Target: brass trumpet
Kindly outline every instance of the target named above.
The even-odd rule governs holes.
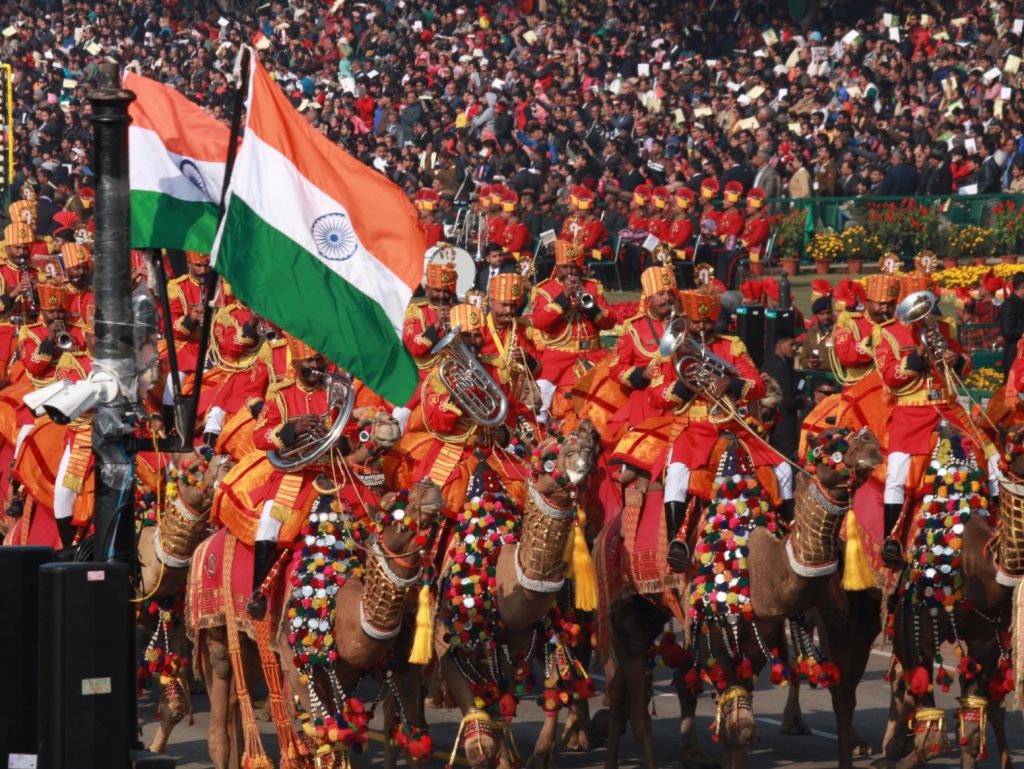
[[[445,355],[438,369],[438,374],[451,399],[481,427],[496,427],[504,421],[508,411],[508,400],[501,388],[487,372],[460,337],[461,329],[461,324],[450,330],[431,350],[431,356]]]
[[[588,310],[594,307],[596,301],[594,296],[588,292],[579,290],[573,293],[573,298],[578,305],[584,310]]]

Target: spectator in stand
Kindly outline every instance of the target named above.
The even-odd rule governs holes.
[[[892,153],[889,165],[877,194],[884,196],[907,197],[913,196],[917,190],[917,170],[906,162],[907,158],[901,150]]]
[[[1003,365],[1004,377],[1010,370],[1016,355],[1017,344],[1024,334],[1024,271],[1013,274],[1011,292],[999,308],[999,317],[1000,333],[1003,339]]]
[[[978,156],[981,161],[978,171],[976,193],[981,194],[992,194],[1002,191],[1001,176],[1001,169],[995,157],[997,146],[995,139],[986,135],[978,146]]]
[[[795,199],[806,198],[811,196],[812,188],[811,176],[805,165],[804,159],[801,155],[797,154],[791,156],[786,159],[786,165],[791,174],[788,186],[788,197]]]

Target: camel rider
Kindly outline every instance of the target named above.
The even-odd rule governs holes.
[[[34,270],[28,267],[29,249],[35,238],[31,225],[15,220],[4,228],[4,258],[0,264],[0,315],[3,319],[0,323],[0,380],[7,381],[6,373],[14,356],[18,326],[32,322],[35,302],[34,292],[35,278]]]
[[[254,433],[255,448],[265,451],[288,449],[304,439],[323,435],[329,427],[322,416],[328,413],[328,395],[324,373],[328,364],[323,356],[300,340],[290,337],[288,342],[294,379],[280,389],[270,398],[262,411]],[[303,524],[316,478],[322,471],[322,465],[313,465],[294,472],[275,471],[267,486],[255,538],[254,552],[253,595],[247,607],[249,614],[255,619],[262,619],[267,609],[266,596],[259,590],[277,557],[277,549],[289,547]]]
[[[605,355],[600,343],[599,331],[613,328],[616,322],[605,301],[603,286],[598,281],[583,278],[584,251],[569,241],[557,240],[555,244],[555,267],[551,277],[537,285],[534,296],[532,318],[537,334],[536,340],[541,362],[541,377],[537,382],[542,398],[542,408],[539,421],[545,424],[550,413],[556,390],[567,390],[585,372]]]
[[[185,274],[170,281],[167,286],[173,341],[175,345],[179,374],[183,381],[188,374],[195,373],[200,376],[204,366],[198,359],[200,335],[204,310],[205,294],[208,281],[217,279],[210,267],[210,256],[196,251],[186,251],[188,270]],[[174,398],[169,374],[163,394],[164,421],[167,426],[174,423]]]
[[[457,276],[454,261],[441,257],[429,263],[426,270],[425,300],[414,300],[407,308],[404,319],[402,336],[403,342],[415,361],[422,383],[432,367],[433,359],[431,352],[434,346],[451,328],[449,314],[455,299]],[[412,410],[418,403],[418,392],[406,405],[395,408],[393,414],[404,432]]]
[[[704,290],[689,290],[680,293],[682,312],[686,327],[686,334],[737,370],[737,376],[709,375],[704,391],[693,391],[678,377],[672,359],[663,360],[649,387],[650,402],[657,409],[674,410],[677,421],[676,439],[669,448],[664,481],[664,491],[666,526],[669,543],[667,560],[673,573],[681,573],[689,568],[689,552],[686,543],[675,538],[685,519],[691,472],[707,465],[722,430],[731,430],[741,439],[745,433],[731,418],[720,414],[720,404],[729,399],[737,407],[744,401],[761,399],[766,393],[765,383],[741,340],[733,336],[717,335],[714,330],[721,311],[719,294]],[[777,452],[757,443],[747,442],[755,466],[777,465]]]
[[[860,379],[874,368],[876,360],[873,351],[873,332],[877,326],[891,321],[899,291],[899,280],[893,274],[868,275],[864,282],[864,295],[865,311],[845,309],[837,319],[833,339],[833,350],[835,361],[842,370],[836,372],[841,382],[852,384]]]
[[[609,419],[608,430],[613,437],[630,426],[637,426],[649,418],[658,415],[647,397],[647,390],[659,369],[659,343],[676,308],[678,296],[672,267],[667,266],[653,266],[645,270],[641,277],[640,313],[626,320],[611,357],[609,368],[610,376],[628,392],[629,400]]]
[[[527,396],[533,393],[532,383],[541,370],[537,352],[527,334],[527,324],[517,316],[524,294],[525,278],[517,273],[499,273],[488,282],[488,309],[482,334],[481,361],[502,387],[513,396],[510,400],[510,407],[516,412],[514,416],[533,421],[532,413],[526,404]]]
[[[515,421],[514,415],[518,410],[505,388],[497,382],[493,383],[509,401],[508,413],[504,422],[493,427],[481,426],[459,397],[461,374],[448,372],[448,385],[441,375],[441,365],[449,359],[447,353],[442,352],[420,387],[419,408],[413,412],[407,431],[392,454],[398,465],[387,457],[386,472],[390,472],[394,482],[403,487],[427,476],[442,489],[447,515],[456,515],[464,502],[465,482],[470,477],[474,459],[486,459],[505,482],[506,489],[523,476],[520,469],[513,470],[507,465],[505,452],[495,451],[508,444]],[[451,309],[451,323],[460,329],[460,338],[471,356],[479,361],[486,326],[484,312],[471,304],[458,304]],[[484,396],[483,392],[474,385],[475,395]]]
[[[882,551],[883,561],[892,568],[899,568],[903,562],[902,532],[898,530],[906,500],[906,486],[913,458],[925,458],[930,454],[933,435],[942,420],[950,424],[981,447],[988,461],[990,495],[995,498],[999,491],[999,456],[993,445],[972,424],[968,415],[957,402],[956,379],[967,374],[971,363],[958,344],[954,327],[942,318],[931,316],[930,320],[907,324],[895,319],[881,324],[872,333],[876,365],[893,403],[888,422],[889,449],[884,496],[884,514],[885,540]],[[904,276],[902,283],[905,296],[928,287],[927,277],[917,273]],[[934,331],[927,331],[926,321]]]
[[[425,248],[429,249],[443,239],[443,226],[438,217],[437,210],[440,200],[440,195],[436,190],[422,188],[414,195],[414,203],[419,215],[418,225],[425,235]]]
[[[93,264],[93,258],[90,244],[85,242],[74,242],[65,244],[61,248],[61,256],[67,278],[70,295],[69,315],[73,320],[91,318],[94,312],[95,304],[95,293],[92,288]]]

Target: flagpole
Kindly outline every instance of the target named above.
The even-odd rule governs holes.
[[[179,426],[183,449],[190,449],[194,442],[195,426],[202,388],[203,375],[214,315],[213,305],[219,278],[214,271],[214,278],[206,283],[203,299],[204,313],[200,334],[197,371],[187,420],[184,425]],[[243,46],[239,55],[239,83],[235,93],[223,182],[218,210],[218,230],[226,211],[228,190],[237,154],[238,141],[241,131],[241,117],[247,96],[249,83],[251,49],[247,46]]]

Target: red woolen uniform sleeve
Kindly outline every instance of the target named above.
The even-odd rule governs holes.
[[[766,242],[770,234],[770,226],[767,220],[761,219],[755,219],[747,222],[744,232],[743,239],[747,248],[754,248]]]
[[[669,227],[666,236],[663,240],[675,249],[680,249],[689,241],[693,234],[693,222],[689,219],[679,219],[673,221]]]
[[[612,352],[609,364],[609,373],[613,380],[630,389],[635,389],[634,384],[637,380],[636,378],[648,366],[648,358],[639,356],[635,341],[631,333],[630,334],[630,324],[625,327]]]
[[[565,311],[561,305],[554,300],[564,296],[564,287],[556,281],[550,279],[537,287],[534,298],[532,318],[534,327],[543,331],[547,331],[563,320]]]
[[[172,281],[168,286],[168,297],[171,315],[173,335],[175,339],[182,340],[192,339],[199,329],[198,324],[190,328],[186,322],[189,318],[189,301],[181,286],[176,282]]]
[[[853,331],[848,328],[837,327],[833,336],[833,344],[837,360],[845,367],[856,367],[870,365],[875,359],[867,339],[857,340]]]
[[[279,398],[274,398],[264,406],[253,435],[254,445],[259,449],[266,451],[283,448],[284,444],[281,439],[280,432],[286,421]]]
[[[414,304],[407,307],[403,325],[403,341],[406,347],[413,356],[419,358],[428,356],[436,343],[438,337],[437,330],[433,324],[434,320],[433,311],[423,304]],[[432,329],[432,334],[427,333],[428,329]]]
[[[608,237],[607,230],[604,225],[600,220],[595,220],[587,223],[584,231],[583,242],[583,247],[588,250],[598,248]]]
[[[423,382],[421,386],[421,406],[425,423],[432,430],[437,433],[446,434],[453,431],[462,412],[452,401],[446,389],[442,383],[435,370]]]
[[[253,350],[258,341],[244,334],[244,327],[248,324],[255,325],[255,315],[246,307],[237,307],[230,310],[223,308],[217,312],[214,325],[214,333],[220,354],[230,361],[236,361]]]
[[[521,252],[525,246],[528,238],[528,231],[524,224],[518,223],[514,223],[510,226],[506,227],[504,235],[505,245],[506,250],[513,253]]]
[[[612,328],[616,325],[616,321],[609,308],[602,285],[595,281],[583,281],[584,291],[591,293],[594,297],[596,306],[600,312],[591,320],[597,328],[603,330],[607,330]]]
[[[55,359],[59,357],[59,351],[51,353],[39,349],[48,332],[45,327],[36,330],[44,336],[38,340],[32,332],[24,331],[18,342],[19,358],[27,372],[37,379],[53,375],[55,368]]]

